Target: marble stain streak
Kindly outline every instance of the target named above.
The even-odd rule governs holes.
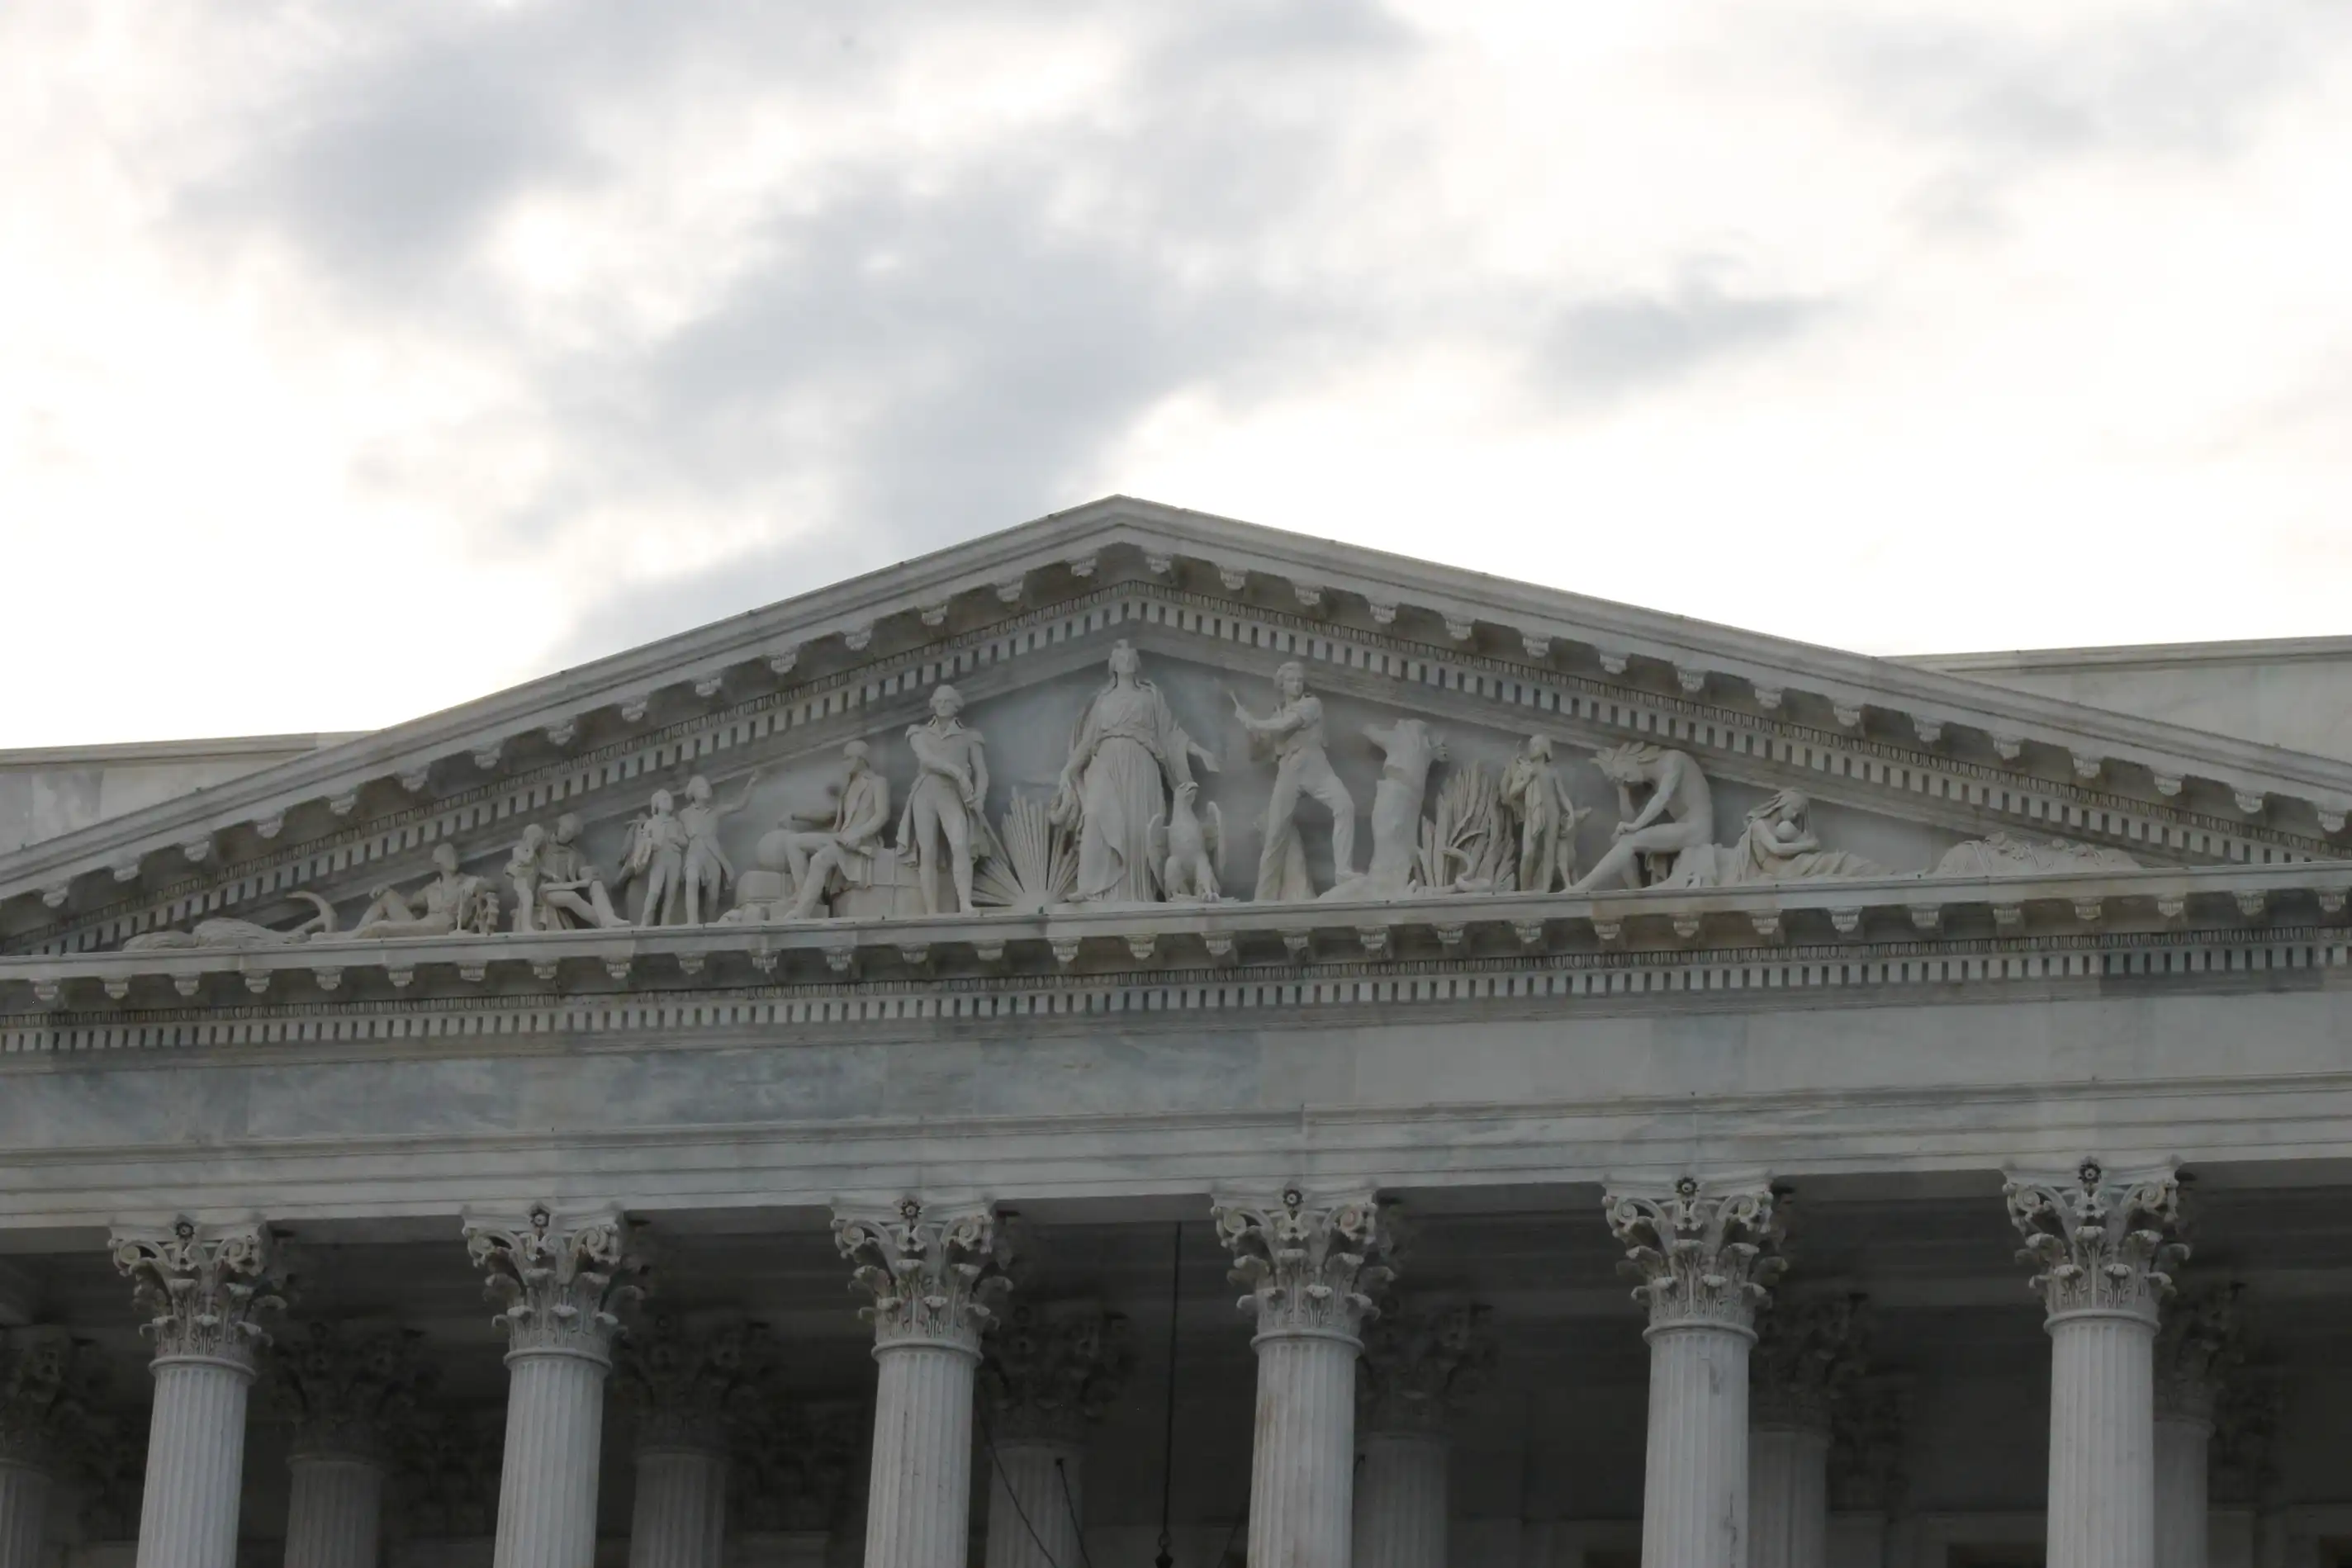
[[[1652,1329],[1649,1432],[1643,1501],[1643,1568],[1746,1568],[1748,1518],[1748,1358],[1752,1337],[1741,1330],[1696,1323]]]

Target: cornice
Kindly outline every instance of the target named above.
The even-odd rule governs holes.
[[[246,951],[189,949],[0,959],[0,1051],[15,1053],[446,1039],[591,1036],[652,1029],[713,1038],[774,1027],[875,1029],[1151,1011],[1299,1016],[1343,1007],[1678,1005],[1722,992],[1759,1009],[1820,1006],[1811,997],[2084,980],[2192,985],[2231,975],[2336,970],[2352,952],[2352,864],[2297,864],[1937,882],[1900,877],[1673,892],[1426,898],[1391,904],[1238,904],[760,926],[730,925],[310,945]]]
[[[1214,580],[1239,600],[1283,598],[1299,612],[1422,632],[1462,651],[1538,673],[1598,673],[1695,695],[1720,694],[1770,714],[1797,698],[1858,738],[1890,725],[1907,729],[1921,749],[1981,747],[2008,764],[2055,758],[2086,780],[2123,768],[2169,799],[2197,781],[2256,824],[2287,802],[2310,808],[2322,835],[2340,835],[2352,805],[2352,765],[2131,717],[1908,665],[1752,633],[1117,496],[625,653],[0,857],[0,902],[37,895],[63,906],[84,877],[137,880],[148,856],[209,857],[220,834],[274,836],[298,813],[316,837],[375,797],[366,819],[387,814],[383,801],[446,786],[485,787],[507,769],[556,758],[594,729],[611,738],[667,707],[671,724],[719,704],[807,687],[810,675],[843,675],[936,640],[940,629],[1001,618],[1005,606],[1068,597],[1116,575],[1150,581]]]

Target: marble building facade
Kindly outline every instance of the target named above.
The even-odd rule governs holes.
[[[2352,645],[1886,662],[1115,497],[382,732],[1,758],[0,1127],[0,1568],[2330,1568],[2352,1561],[2350,896]]]

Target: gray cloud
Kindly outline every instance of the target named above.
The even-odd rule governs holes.
[[[1558,307],[1533,345],[1532,361],[1546,381],[1576,395],[1608,399],[1676,382],[1722,359],[1784,341],[1828,319],[1834,312],[1826,301],[1800,297],[1738,294],[1702,278],[1686,280],[1667,292],[1623,294],[1571,301]]]

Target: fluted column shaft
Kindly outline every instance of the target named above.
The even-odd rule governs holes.
[[[2209,1448],[2212,1427],[2205,1420],[2186,1416],[2159,1416],[2154,1421],[2155,1568],[2207,1568],[2209,1547]]]
[[[1831,1438],[1826,1431],[1790,1426],[1759,1426],[1751,1430],[1749,1462],[1749,1568],[1825,1568],[1828,1547],[1828,1460]]]
[[[604,1384],[609,1364],[602,1357],[578,1349],[535,1347],[511,1350],[507,1358],[510,1377],[494,1556],[494,1568],[593,1568]]]
[[[1360,1444],[1361,1466],[1356,1480],[1353,1561],[1357,1568],[1444,1568],[1447,1552],[1449,1458],[1444,1435],[1433,1431],[1369,1431]]]
[[[54,1490],[54,1479],[45,1468],[12,1459],[0,1459],[0,1568],[40,1568],[49,1500]]]
[[[866,1568],[961,1568],[966,1557],[970,1500],[973,1392],[978,1349],[936,1342],[901,1341],[876,1346],[875,1357],[879,1364],[865,1560]]]
[[[1643,1507],[1643,1568],[1747,1568],[1748,1512],[1748,1354],[1753,1333],[1716,1323],[1691,1322],[1654,1326],[1646,1333],[1652,1350]]]
[[[629,1568],[719,1568],[724,1542],[727,1467],[726,1455],[697,1447],[639,1444],[635,1453],[635,1486],[631,1524]]]
[[[230,1359],[191,1357],[159,1358],[153,1363],[154,1392],[135,1568],[235,1568],[246,1421],[253,1369]]]
[[[2052,1320],[2053,1369],[2049,1469],[2049,1568],[2139,1568],[2155,1561],[2155,1475],[2152,1350],[2156,1326],[2153,1319],[2118,1312],[2083,1312]]]
[[[1256,1336],[1257,1380],[1249,1530],[1249,1561],[1306,1568],[1349,1568],[1351,1544],[1357,1340],[1338,1333],[1276,1332]]]
[[[1083,1451],[1079,1444],[1044,1437],[998,1437],[993,1445],[985,1554],[986,1568],[1074,1568],[1081,1563],[1080,1533],[1083,1516]]]
[[[381,1462],[363,1455],[313,1451],[289,1456],[290,1491],[284,1561],[285,1568],[375,1568],[379,1554],[383,1471]]]

